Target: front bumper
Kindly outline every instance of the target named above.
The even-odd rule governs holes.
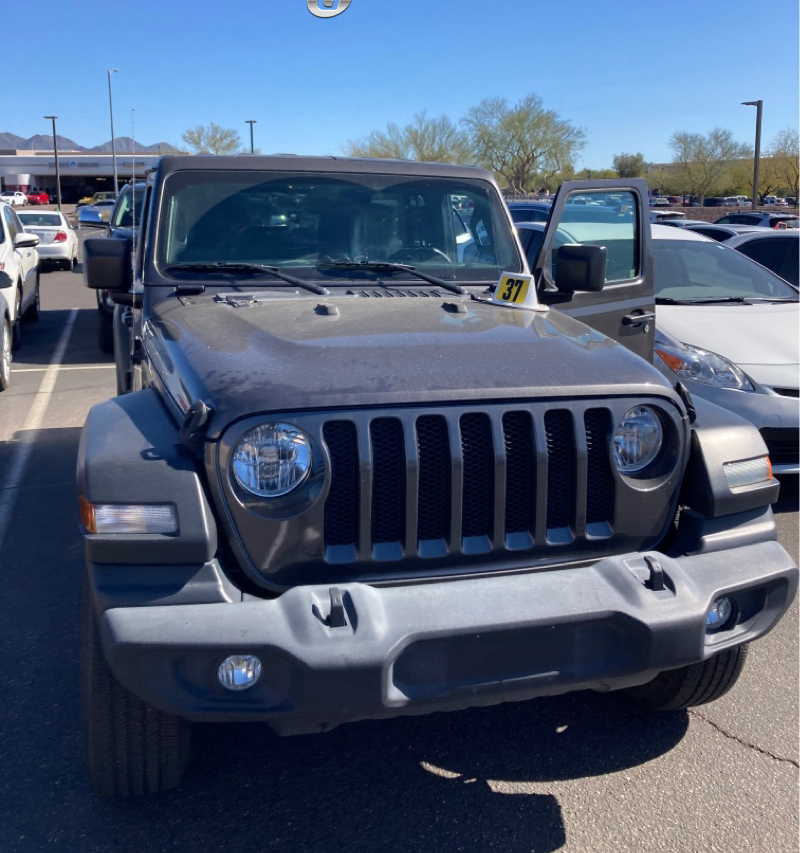
[[[797,589],[798,569],[778,542],[762,543],[675,559],[655,552],[605,558],[587,567],[392,587],[347,584],[340,587],[347,625],[331,628],[331,594],[327,586],[296,587],[276,599],[156,606],[115,606],[101,593],[95,593],[102,612],[100,624],[104,652],[118,681],[155,707],[197,721],[267,721],[280,735],[320,731],[348,721],[454,709],[586,689],[606,691],[647,682],[659,672],[704,660],[717,652],[752,640],[771,630],[791,603]],[[241,693],[227,692],[216,681],[219,664],[231,654],[254,654],[262,661],[262,675],[254,687]],[[730,626],[713,634],[705,630],[706,611],[720,594],[734,598],[736,617]],[[657,560],[664,572],[664,589],[652,589],[646,555]],[[92,566],[90,576],[93,586],[105,567]]]

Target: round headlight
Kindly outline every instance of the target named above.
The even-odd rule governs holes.
[[[617,428],[613,438],[612,448],[614,461],[620,473],[629,474],[640,472],[655,460],[662,446],[663,432],[659,417],[653,410],[646,406],[631,408],[626,414]]]
[[[283,423],[266,423],[248,430],[236,445],[232,455],[232,471],[237,482],[244,490],[256,496],[270,498],[286,495],[302,483],[308,475],[312,464],[312,451],[309,437],[294,425]]]

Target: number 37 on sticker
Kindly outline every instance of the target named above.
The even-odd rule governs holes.
[[[532,276],[516,273],[503,272],[493,294],[492,302],[510,307],[523,308],[531,310],[547,310],[538,303],[536,292]]]

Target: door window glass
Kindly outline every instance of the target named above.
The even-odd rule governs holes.
[[[607,259],[605,280],[607,284],[631,280],[637,278],[642,270],[639,255],[639,236],[637,232],[636,203],[633,193],[627,192],[617,192],[611,196],[603,191],[581,190],[576,203],[570,203],[570,198],[562,212],[559,228],[552,250],[554,263],[558,248],[565,243],[606,247]]]

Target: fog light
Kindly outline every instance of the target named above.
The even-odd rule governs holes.
[[[227,658],[220,666],[218,672],[218,678],[221,685],[228,690],[236,692],[248,689],[255,685],[261,675],[261,662],[257,657],[250,655],[235,655]]]
[[[707,614],[706,620],[707,630],[712,631],[722,628],[730,619],[733,613],[733,605],[731,599],[727,597],[720,597],[714,601]]]

